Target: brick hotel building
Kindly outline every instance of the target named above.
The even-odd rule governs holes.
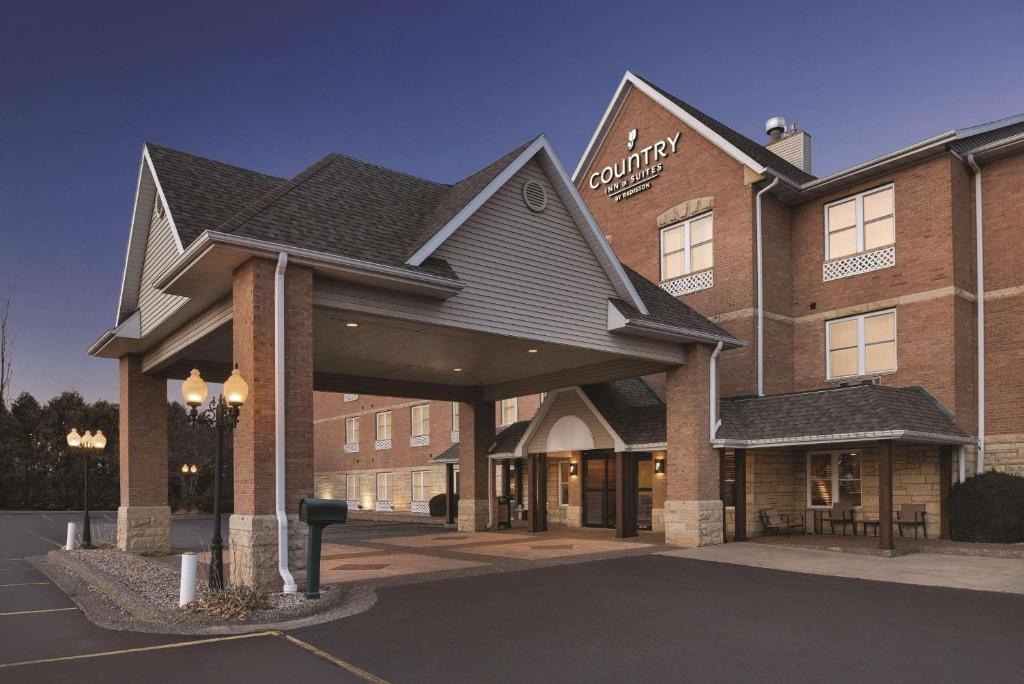
[[[512,516],[538,533],[553,525],[614,527],[620,537],[651,529],[676,546],[711,544],[757,532],[762,509],[806,521],[815,531],[836,511],[876,527],[882,548],[892,548],[893,510],[908,505],[924,512],[928,535],[948,534],[947,497],[952,482],[985,468],[1024,473],[1024,403],[1021,399],[1024,181],[1024,116],[946,132],[826,177],[813,176],[810,135],[771,118],[762,145],[641,78],[625,74],[574,173],[568,173],[542,135],[455,183],[426,180],[332,153],[291,178],[279,178],[151,144],[143,148],[116,322],[88,350],[94,356],[118,359],[121,388],[119,548],[161,554],[170,548],[166,390],[196,370],[215,382],[236,368],[251,388],[234,432],[234,509],[228,528],[231,582],[266,587],[292,584],[303,573],[305,532],[297,519],[298,500],[312,494],[347,499],[358,516],[424,516],[431,498],[443,492],[447,519],[467,531],[492,528]]]
[[[1024,365],[1022,218],[1024,214],[1024,122],[1023,116],[947,132],[823,178],[812,176],[811,136],[778,118],[768,119],[765,144],[753,141],[638,76],[625,75],[576,170],[574,180],[591,213],[623,263],[749,344],[721,354],[717,375],[724,416],[741,409],[744,397],[777,396],[775,411],[789,417],[802,400],[812,411],[829,410],[828,393],[871,393],[851,387],[868,383],[895,388],[920,387],[968,436],[949,457],[954,480],[984,468],[1024,474],[1024,404],[1016,390]],[[348,499],[355,510],[426,513],[429,498],[447,490],[445,468],[458,463],[458,404],[324,393],[316,395],[316,489],[321,495]],[[818,442],[804,436],[744,454],[748,530],[758,528],[757,510],[766,507],[793,514],[850,502],[869,519],[878,513],[878,472],[869,435]],[[941,446],[922,443],[894,451],[894,503],[926,503],[930,532],[940,532]],[[602,510],[590,521],[580,512],[586,480],[569,476],[569,462],[583,458],[579,452],[548,463],[548,519],[560,524],[613,524]],[[527,485],[515,477],[524,467],[521,453],[509,465],[493,462],[492,497],[507,493],[520,511],[527,506]],[[498,411],[497,429],[534,418],[543,394],[504,400]],[[718,445],[724,449],[723,498],[734,501],[735,447],[755,447],[758,439],[728,439],[720,431]],[[647,501],[640,504],[649,528],[663,529],[657,480]],[[644,377],[653,394],[663,398],[663,374]],[[984,355],[984,406],[979,406],[979,353]],[[979,291],[984,305],[984,344],[979,346]],[[986,424],[982,452],[976,442],[981,415]],[[869,398],[866,410],[883,410],[884,400]],[[640,476],[651,485],[651,467]]]

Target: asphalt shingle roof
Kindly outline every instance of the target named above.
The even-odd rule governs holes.
[[[767,167],[798,183],[805,183],[815,179],[815,177],[780,157],[763,146],[666,91],[642,77],[636,76],[667,99],[668,99],[737,148],[749,157],[763,166]]]
[[[836,388],[773,396],[724,399],[720,402],[722,424],[717,434],[718,439],[724,441],[774,440],[779,441],[797,441],[824,436],[903,431],[920,435],[932,435],[939,441],[957,443],[969,440],[969,436],[958,426],[950,413],[931,395],[921,387],[896,388],[877,385],[856,385],[852,387]]]
[[[666,441],[666,418],[665,405],[644,380],[637,378],[632,378],[597,384],[580,386],[581,388],[599,412],[625,443],[635,445],[640,444],[661,443]]]

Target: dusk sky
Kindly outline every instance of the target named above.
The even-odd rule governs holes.
[[[0,285],[13,296],[14,392],[30,391],[43,401],[66,388],[79,389],[89,400],[117,398],[116,362],[87,358],[85,349],[114,322],[141,151],[146,140],[287,178],[332,150],[441,182],[460,179],[540,132],[546,132],[567,169],[573,169],[624,71],[630,69],[760,142],[766,117],[782,114],[813,135],[815,174],[823,175],[945,131],[1024,112],[1024,2],[683,3],[593,2],[414,3],[264,2],[241,3],[2,2],[0,6]]]

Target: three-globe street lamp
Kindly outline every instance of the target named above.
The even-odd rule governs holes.
[[[88,501],[89,462],[91,453],[96,452],[102,452],[108,442],[101,429],[94,434],[87,430],[83,435],[79,434],[76,428],[72,428],[66,438],[68,446],[75,451],[81,450],[85,454],[84,467],[84,493],[83,502],[84,514],[81,549],[91,549],[91,526]]]
[[[192,369],[189,378],[184,381],[182,391],[185,403],[192,408],[189,415],[193,428],[199,421],[201,416],[213,419],[217,430],[217,444],[214,479],[214,528],[210,546],[209,585],[212,589],[219,590],[224,588],[221,527],[221,513],[222,469],[225,429],[232,429],[237,425],[240,407],[244,404],[248,394],[248,386],[236,366],[229,377],[224,383],[220,397],[211,399],[207,408],[200,413],[198,409],[206,399],[208,392],[207,386],[198,369]]]

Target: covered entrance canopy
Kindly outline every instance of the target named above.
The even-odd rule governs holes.
[[[254,567],[270,556],[282,515],[312,490],[312,392],[320,390],[461,401],[460,528],[479,529],[485,522],[483,462],[494,438],[495,399],[679,368],[678,383],[696,382],[705,401],[708,348],[720,343],[727,349],[744,344],[618,262],[543,135],[455,184],[435,183],[332,153],[291,179],[276,178],[152,145],[144,150],[116,325],[91,346],[91,355],[121,359],[122,467],[121,548],[166,549],[167,535],[150,533],[166,516],[166,492],[166,430],[155,417],[166,393],[165,379],[183,379],[194,366],[215,382],[236,364],[252,389],[235,436],[235,513],[231,525],[231,547],[249,551],[231,561],[238,582],[261,583],[274,570]],[[286,502],[275,502],[275,455],[287,462]]]

